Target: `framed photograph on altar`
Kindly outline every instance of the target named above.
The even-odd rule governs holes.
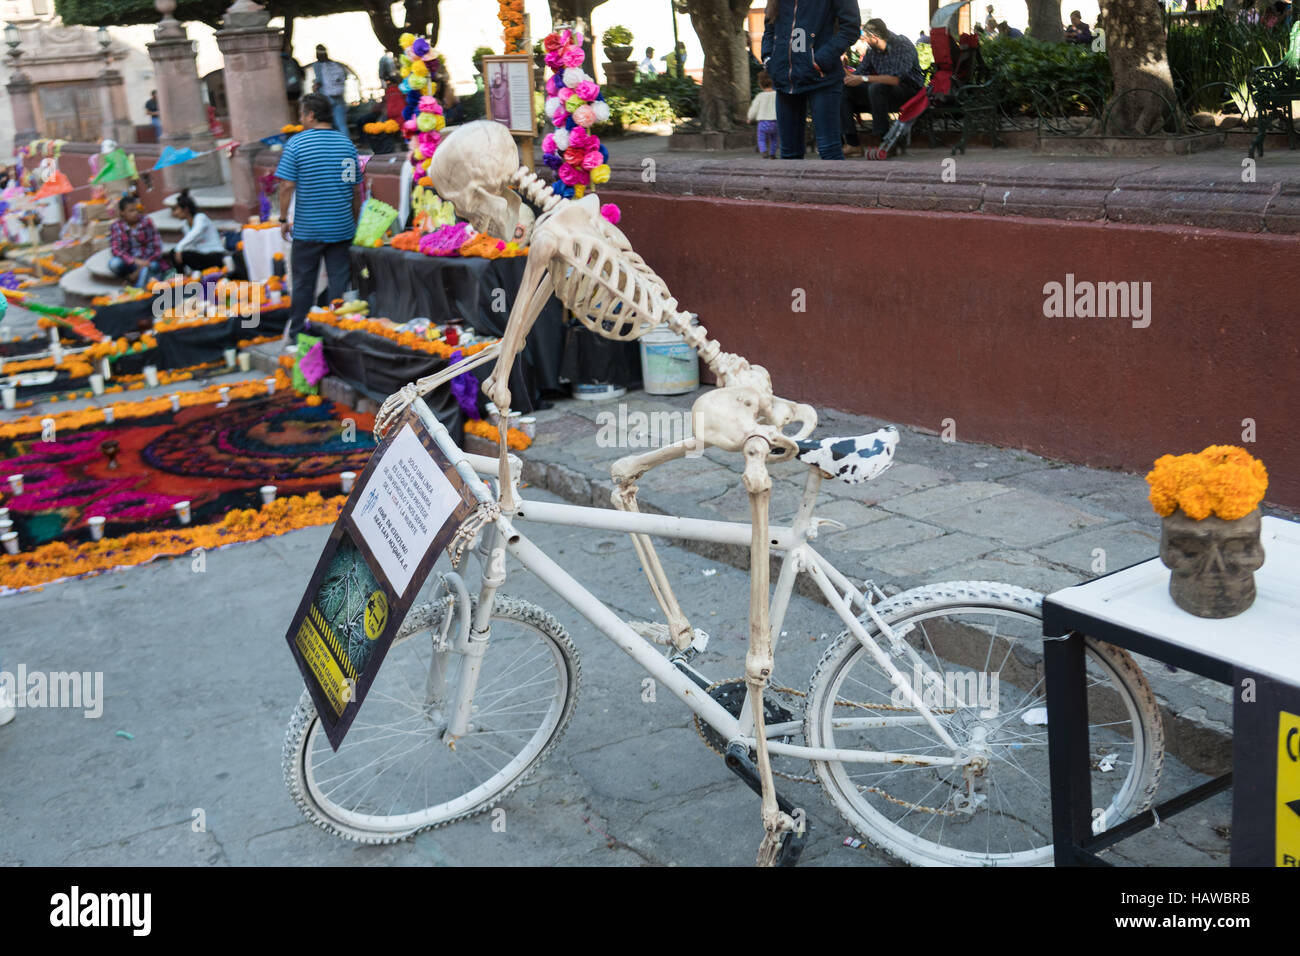
[[[505,125],[513,135],[532,137],[536,132],[536,119],[534,95],[534,58],[528,54],[486,55],[482,57],[486,114],[487,118]]]

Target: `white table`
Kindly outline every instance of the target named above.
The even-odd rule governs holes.
[[[1300,687],[1300,524],[1265,516],[1260,527],[1266,562],[1255,574],[1257,599],[1244,613],[1228,619],[1201,619],[1177,607],[1168,593],[1170,571],[1156,558],[1048,596],[1043,605],[1044,637],[1067,639],[1045,641],[1044,659],[1047,696],[1055,852],[1057,865],[1098,864],[1095,852],[1156,822],[1150,811],[1094,836],[1091,827],[1091,797],[1083,645],[1083,634],[1235,687],[1245,678],[1288,690]],[[1229,787],[1234,775],[1228,774],[1156,807],[1156,816],[1163,818]],[[1234,739],[1234,754],[1241,754],[1240,741]]]

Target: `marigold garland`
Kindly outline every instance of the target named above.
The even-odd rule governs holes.
[[[461,351],[467,358],[488,347],[490,343],[485,342],[467,346],[450,346],[441,341],[428,340],[413,332],[398,332],[378,321],[364,319],[356,320],[347,320],[330,313],[313,313],[308,316],[310,324],[318,323],[345,330],[360,329],[368,333],[386,338],[414,351],[419,351],[449,359],[455,351]]]
[[[1154,510],[1165,518],[1180,508],[1190,519],[1201,520],[1212,514],[1223,520],[1238,520],[1253,511],[1262,499],[1269,483],[1264,464],[1240,447],[1217,445],[1208,447],[1198,454],[1165,455],[1155,461],[1153,469],[1146,477],[1150,490],[1149,498]]]
[[[53,418],[57,429],[66,432],[85,427],[102,425],[105,421],[103,408],[94,407],[50,415],[27,415],[0,424],[0,439],[20,438],[41,434],[44,419]],[[229,388],[228,399],[235,400],[266,394],[266,386],[263,381],[250,379],[225,385],[219,384],[208,385],[202,389],[179,393],[181,408],[222,401],[221,388]],[[115,421],[149,417],[172,409],[169,395],[112,405]],[[280,390],[291,388],[292,380],[278,367],[275,372],[276,388]],[[129,389],[139,389],[142,385],[131,385]]]
[[[0,588],[15,589],[33,587],[72,577],[102,573],[119,568],[144,564],[159,558],[187,555],[197,548],[211,549],[286,533],[297,529],[330,524],[336,520],[347,497],[338,496],[327,499],[314,491],[306,495],[279,498],[259,510],[245,509],[231,511],[219,522],[164,531],[134,533],[117,538],[106,538],[73,546],[63,542],[52,542],[25,554],[0,555]]]
[[[472,419],[465,422],[464,432],[496,443],[500,442],[500,428],[482,420]],[[514,450],[525,450],[531,445],[532,441],[524,432],[513,428],[507,428],[507,447]]]
[[[523,0],[499,0],[498,16],[503,26],[504,38],[504,53],[509,54],[524,53],[524,41],[525,13]]]

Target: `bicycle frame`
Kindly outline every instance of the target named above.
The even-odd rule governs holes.
[[[755,746],[748,694],[739,719],[728,712],[657,647],[633,629],[514,526],[516,521],[749,547],[752,527],[747,523],[688,518],[522,499],[518,491],[518,460],[511,456],[510,478],[514,488],[515,510],[484,529],[481,552],[487,555],[478,604],[468,641],[457,641],[457,651],[467,655],[457,687],[448,732],[453,740],[467,729],[480,663],[490,641],[489,625],[495,593],[506,581],[505,553],[509,553],[729,742]],[[808,573],[836,613],[910,702],[916,713],[895,716],[835,718],[836,728],[873,728],[927,723],[953,752],[951,756],[932,756],[880,751],[816,748],[768,739],[769,753],[809,760],[929,766],[966,766],[972,762],[852,610],[859,606],[897,653],[906,654],[924,670],[931,670],[917,652],[881,618],[869,599],[810,545],[820,522],[812,514],[823,478],[819,469],[812,467],[792,526],[771,526],[771,547],[784,555],[769,609],[774,651],[798,573]],[[420,399],[414,407],[445,453],[482,501],[485,493],[498,498],[478,476],[498,477],[498,460],[464,453]],[[799,721],[766,726],[766,737],[778,739],[798,730]]]

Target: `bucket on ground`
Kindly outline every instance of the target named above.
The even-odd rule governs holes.
[[[678,334],[667,328],[661,327],[651,331],[639,339],[644,391],[649,394],[664,395],[680,394],[693,391],[699,387],[699,364],[697,352]]]

